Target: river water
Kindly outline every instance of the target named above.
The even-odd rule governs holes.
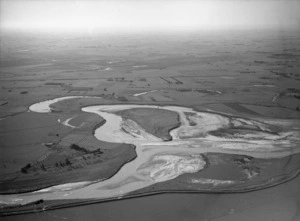
[[[10,204],[24,204],[41,199],[47,200],[62,199],[83,199],[94,198],[107,199],[117,197],[121,197],[126,193],[146,187],[155,183],[173,179],[178,176],[185,173],[194,173],[204,168],[206,163],[200,153],[213,152],[239,154],[244,154],[259,158],[283,157],[300,151],[298,147],[300,142],[299,137],[298,123],[292,122],[285,120],[284,122],[288,129],[283,130],[275,134],[270,132],[269,126],[273,121],[269,119],[266,124],[262,119],[254,119],[256,120],[229,117],[215,113],[201,112],[196,111],[191,108],[175,106],[135,105],[96,105],[98,106],[83,107],[82,111],[98,114],[107,121],[95,131],[95,137],[100,140],[108,142],[121,143],[130,143],[136,146],[137,158],[123,166],[114,176],[107,180],[99,182],[84,182],[65,184],[52,187],[30,193],[5,195],[1,195],[1,203]],[[116,112],[127,109],[138,108],[155,108],[178,112],[181,122],[181,126],[171,131],[172,141],[164,141],[157,137],[148,133],[140,126],[134,122],[129,120],[124,120]],[[247,133],[241,133],[239,136],[232,138],[209,135],[209,131],[213,131],[224,128],[229,128],[233,126],[237,128],[244,128]],[[50,104],[63,100],[77,98],[78,97],[64,97],[38,103],[31,106],[29,110],[41,113],[51,112]],[[215,182],[222,182],[220,179]],[[189,112],[189,117],[185,114]],[[189,124],[192,120],[193,124]]]

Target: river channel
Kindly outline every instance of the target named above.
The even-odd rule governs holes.
[[[272,120],[254,119],[247,119],[236,117],[231,117],[220,114],[207,112],[200,112],[188,107],[170,106],[140,105],[97,105],[82,108],[82,111],[97,114],[106,120],[105,124],[95,130],[95,137],[100,140],[108,142],[134,144],[136,147],[137,158],[132,161],[124,165],[114,176],[107,180],[96,182],[87,182],[72,183],[55,186],[30,193],[5,195],[1,195],[1,203],[10,204],[24,204],[41,199],[46,200],[69,199],[87,199],[91,198],[108,199],[121,197],[129,192],[149,186],[155,183],[173,179],[184,173],[194,173],[199,171],[205,167],[206,163],[201,154],[201,153],[212,152],[238,154],[243,154],[259,158],[268,158],[281,157],[300,152],[299,148],[299,122],[294,122],[285,120],[286,129],[276,133],[271,133],[269,125],[272,124]],[[148,133],[140,126],[133,121],[125,120],[116,113],[119,111],[134,108],[159,108],[175,112],[179,114],[181,126],[169,132],[172,137],[172,141],[164,141],[157,137]],[[250,134],[242,133],[238,136],[231,138],[211,135],[207,132],[229,127],[229,125],[239,128],[243,127],[252,131]],[[61,100],[78,98],[74,96],[54,99],[34,104],[28,109],[35,112],[44,113],[51,112],[50,105]],[[274,120],[274,124],[280,124],[280,120]],[[203,134],[199,137],[199,131]],[[252,129],[257,127],[257,131]],[[192,125],[189,123],[193,121]]]

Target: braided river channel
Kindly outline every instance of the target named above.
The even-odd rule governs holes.
[[[192,108],[176,106],[134,105],[96,105],[82,108],[82,111],[97,114],[106,120],[105,124],[96,129],[94,135],[97,139],[108,142],[134,144],[136,148],[137,157],[123,166],[116,174],[107,180],[99,181],[89,181],[59,185],[28,193],[19,194],[1,195],[1,203],[10,204],[24,204],[39,200],[82,199],[106,199],[119,198],[133,191],[141,189],[159,182],[171,180],[183,174],[194,173],[203,169],[206,163],[201,154],[211,152],[249,155],[256,158],[273,158],[286,156],[300,152],[300,128],[299,120],[286,120],[257,118],[253,119],[237,117],[213,112],[203,112],[197,111]],[[149,133],[134,121],[121,119],[123,118],[115,113],[119,111],[134,108],[155,108],[168,110],[178,113],[181,122],[180,126],[170,131],[173,140],[165,141]],[[44,113],[51,112],[50,105],[63,99],[72,99],[77,97],[63,97],[35,104],[30,107],[30,111]],[[209,132],[225,129],[236,128],[234,136],[217,136]],[[279,125],[284,129],[274,132],[272,128]],[[215,179],[216,183],[221,181]]]

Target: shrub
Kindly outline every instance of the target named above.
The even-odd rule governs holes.
[[[67,157],[65,161],[66,165],[71,165],[71,163],[69,159]]]
[[[22,168],[21,167],[21,172],[24,173],[28,173],[28,169],[32,168],[31,167],[31,165],[29,162],[27,165]]]
[[[89,153],[89,151],[84,148],[81,147],[76,144],[72,144],[70,147],[70,149],[77,150],[75,151],[80,151],[85,153]]]

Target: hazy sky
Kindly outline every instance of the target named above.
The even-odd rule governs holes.
[[[150,30],[194,30],[216,28],[264,27],[273,27],[280,28],[293,26],[295,27],[300,26],[300,1],[296,0],[262,0],[258,1],[254,0],[187,0],[183,1],[169,0],[111,0],[107,1],[101,0],[84,0],[80,1],[74,0],[1,0],[1,27],[8,27],[28,29],[49,30],[81,30],[91,32],[96,30],[113,31],[117,31],[124,30],[128,31],[141,30],[145,31]]]

